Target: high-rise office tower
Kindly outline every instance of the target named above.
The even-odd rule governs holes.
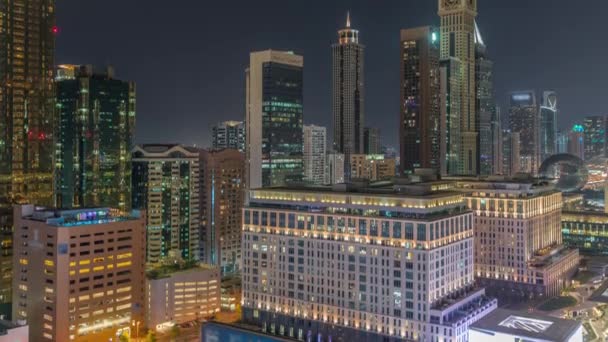
[[[493,154],[494,152],[493,145],[497,140],[491,140],[494,138],[492,128],[493,115],[496,108],[494,103],[493,88],[493,61],[488,58],[486,45],[483,40],[476,22],[475,24],[475,71],[476,99],[475,105],[478,136],[478,145],[477,149],[478,153],[478,172],[482,175],[489,175],[493,174]]]
[[[245,152],[245,124],[241,121],[223,121],[212,127],[212,147],[215,149],[235,149],[241,152]]]
[[[326,129],[327,128],[313,125],[304,125],[304,175],[305,180],[313,184],[325,184],[326,160],[327,147],[326,144]]]
[[[400,125],[400,174],[412,174],[418,168],[423,168],[439,170],[440,166],[440,116],[440,112],[439,30],[433,27],[421,27],[401,30],[400,57],[401,64]]]
[[[520,134],[516,132],[512,132],[508,130],[503,130],[502,135],[502,156],[503,160],[502,165],[502,170],[501,174],[508,176],[513,176],[520,172]]]
[[[344,172],[345,158],[344,154],[333,152],[327,152],[326,175],[326,179],[325,184],[340,184],[345,183]]]
[[[492,173],[490,174],[497,175],[502,174],[503,170],[503,135],[501,113],[501,109],[499,106],[495,106],[492,114],[492,118],[490,124],[490,129],[491,135],[490,144],[492,144]]]
[[[384,187],[360,188],[356,185],[331,187],[264,189],[250,191],[250,205],[244,208],[243,237],[243,320],[264,328],[265,332],[301,340],[328,341],[466,341],[467,327],[496,308],[497,300],[484,296],[484,290],[474,286],[474,244],[473,213],[466,208],[460,194],[448,191],[433,191],[445,184],[423,184],[388,184]]]
[[[55,39],[54,35],[55,15],[55,0],[17,1],[2,0],[0,4],[0,239],[0,304],[11,302],[11,263],[12,205],[18,203],[36,203],[42,205],[52,205],[53,187],[54,105],[53,75]]]
[[[380,154],[382,149],[381,136],[379,128],[366,127],[364,131],[364,154]]]
[[[475,19],[477,15],[477,0],[439,0],[439,15],[441,19],[441,30],[440,34],[441,44],[441,60],[456,58],[461,64],[460,85],[461,89],[459,102],[461,107],[460,114],[461,132],[460,137],[461,141],[459,157],[463,166],[461,174],[468,175],[478,175],[477,160],[477,140],[478,140],[476,107],[475,60]]]
[[[557,105],[557,94],[553,91],[545,91],[543,94],[543,98],[540,110],[540,164],[549,157],[557,153],[557,116],[558,112]]]
[[[20,276],[13,278],[13,318],[17,323],[29,325],[30,341],[62,342],[67,341],[108,341],[122,335],[128,336],[132,322],[142,321],[144,306],[144,260],[145,220],[140,211],[124,212],[118,209],[96,208],[64,210],[60,209],[42,209],[33,205],[19,205],[14,207],[15,234],[14,268]]]
[[[167,259],[200,260],[199,245],[200,218],[199,201],[200,195],[199,178],[200,172],[199,153],[197,149],[178,145],[150,145],[137,145],[132,152],[132,184],[133,188],[132,197],[133,208],[146,210],[146,262],[150,264],[157,264]]]
[[[489,291],[499,296],[505,293],[505,289],[519,291],[541,298],[559,295],[562,289],[570,283],[571,277],[578,268],[578,250],[568,250],[562,244],[561,220],[562,198],[561,192],[534,179],[518,181],[508,178],[503,180],[487,181],[473,181],[467,180],[457,181],[457,188],[463,191],[468,208],[472,210],[475,216],[475,275],[479,282]]]
[[[582,125],[576,124],[568,134],[568,145],[567,152],[578,157],[582,160],[586,160],[586,154],[587,150],[586,145],[586,135],[584,127]]]
[[[226,149],[219,151],[211,151],[201,150],[201,198],[200,203],[203,231],[203,259],[207,263],[220,266],[222,273],[232,273],[241,269],[241,234],[242,212],[245,196],[245,164],[244,155],[236,150]]]
[[[604,157],[606,148],[606,116],[590,116],[585,118],[583,123],[584,135],[584,160],[589,160],[598,157]]]
[[[123,210],[131,208],[131,152],[135,121],[135,83],[115,79],[113,70],[110,66],[105,73],[96,73],[91,66],[62,65],[58,69],[67,69],[63,78],[56,82],[57,94],[58,128],[57,143],[55,151],[56,163],[56,204],[63,208],[71,208],[101,206],[116,207]],[[72,73],[72,77],[67,76],[67,71]]]
[[[519,92],[513,92],[510,97],[509,128],[513,133],[519,133],[520,137],[520,172],[529,173],[533,175],[537,174],[540,164],[539,133],[540,119],[538,113],[538,107],[534,91],[521,91]]]
[[[303,57],[290,52],[267,50],[250,53],[250,64],[246,72],[246,140],[247,186],[253,189],[263,187],[284,185],[288,180],[301,180],[303,176]]]
[[[440,62],[440,111],[441,115],[440,120],[440,170],[442,175],[460,175],[464,173],[460,144],[462,143],[461,134],[461,113],[462,107],[460,103],[462,99],[461,93],[462,89],[461,64],[457,58],[449,58]],[[403,159],[399,163],[404,164]]]
[[[345,179],[350,181],[350,176],[348,160],[351,154],[364,153],[364,138],[365,116],[364,100],[365,96],[364,87],[364,46],[359,43],[359,31],[351,28],[350,15],[347,15],[346,27],[338,32],[339,39],[338,43],[332,45],[332,71],[333,103],[332,107],[333,117],[333,149],[337,152],[345,155]]]

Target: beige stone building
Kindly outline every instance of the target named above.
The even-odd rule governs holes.
[[[487,288],[495,289],[498,293],[506,291],[514,291],[528,295],[543,296],[557,296],[563,288],[569,284],[571,277],[577,268],[579,259],[578,250],[565,248],[562,242],[561,220],[562,194],[546,183],[532,179],[519,180],[500,178],[487,179],[489,180],[465,179],[456,179],[455,187],[464,193],[467,205],[473,212],[475,216],[475,277]]]
[[[37,208],[32,205],[19,205],[14,208],[15,227],[14,236],[15,245],[13,266],[16,275],[13,280],[13,319],[20,324],[29,324],[30,341],[95,341],[115,339],[122,334],[129,335],[132,324],[143,320],[143,301],[145,237],[145,224],[144,213],[136,211],[126,213],[107,208],[98,208],[67,210]]]
[[[146,276],[145,295],[145,320],[147,328],[157,330],[163,330],[177,324],[208,318],[220,311],[220,287],[221,277],[219,268],[193,264],[180,267],[176,266],[162,266],[148,271]]]
[[[396,162],[394,158],[385,158],[384,155],[375,155],[355,154],[350,156],[351,170],[351,178],[356,179],[354,178],[366,179],[371,181],[386,180],[395,177],[396,167]]]

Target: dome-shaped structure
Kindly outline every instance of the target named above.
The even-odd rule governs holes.
[[[556,154],[546,159],[542,164],[539,171],[539,175],[544,178],[553,179],[556,188],[563,192],[574,192],[583,188],[587,183],[589,174],[587,169],[582,160],[576,156],[569,154]]]

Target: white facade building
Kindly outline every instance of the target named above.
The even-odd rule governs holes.
[[[473,214],[466,208],[460,193],[442,191],[432,183],[415,184],[368,188],[343,185],[321,188],[277,188],[250,191],[250,205],[244,208],[243,235],[243,320],[259,326],[267,333],[299,339],[370,341],[467,341],[467,326],[495,309],[498,301],[485,296],[484,290],[474,287]]]
[[[345,162],[345,155],[340,153],[331,152],[327,153],[326,172],[326,177],[325,184],[340,184],[345,182],[344,168]]]
[[[304,125],[304,175],[305,179],[313,184],[325,184],[326,155],[327,151],[326,144],[326,128],[324,127],[313,125]]]

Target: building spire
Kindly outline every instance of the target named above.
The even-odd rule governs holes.
[[[347,11],[347,15],[346,28],[350,28],[351,26],[350,15],[350,11]]]

